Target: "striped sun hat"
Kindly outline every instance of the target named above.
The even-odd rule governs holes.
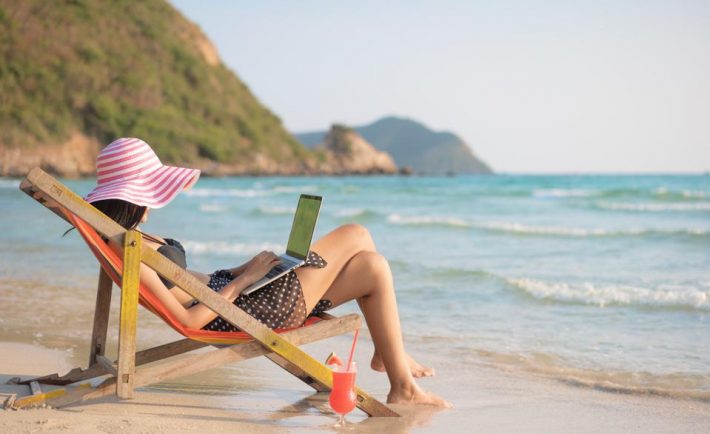
[[[135,138],[121,138],[112,142],[102,150],[97,157],[96,165],[97,175],[97,185],[85,198],[89,203],[107,199],[121,199],[134,204],[151,208],[160,208],[166,205],[181,191],[190,188],[199,178],[200,170],[163,165],[156,154],[145,141]]]

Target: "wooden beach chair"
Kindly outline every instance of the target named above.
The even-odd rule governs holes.
[[[95,312],[88,367],[74,369],[63,375],[54,374],[17,382],[31,386],[32,394],[15,400],[13,406],[17,408],[46,404],[59,407],[113,394],[123,399],[133,398],[135,388],[199,372],[222,365],[264,355],[282,368],[318,391],[329,391],[332,386],[332,374],[330,369],[303,351],[297,346],[353,331],[361,325],[361,318],[356,314],[335,317],[325,314],[309,319],[303,327],[286,330],[272,330],[213,291],[190,274],[151,248],[142,244],[142,238],[136,230],[126,230],[39,168],[33,168],[21,183],[20,189],[37,200],[76,228],[100,264]],[[140,284],[139,269],[141,261],[242,331],[238,332],[218,332],[186,328],[164,307],[154,295]],[[149,349],[136,352],[137,308],[139,303],[162,319],[186,338]],[[117,362],[105,357],[110,302],[113,282],[121,289],[121,297]],[[400,416],[395,412],[356,386],[357,406],[370,416]],[[118,255],[102,240],[101,236],[114,240],[123,246],[123,256]],[[210,345],[219,346],[213,350],[169,360],[170,358]],[[43,392],[40,384],[65,386]],[[88,380],[107,376],[103,381],[77,384]]]

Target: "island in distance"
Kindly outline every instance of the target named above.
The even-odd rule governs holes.
[[[421,123],[405,118],[390,116],[378,120],[370,124],[351,128],[374,147],[391,155],[396,165],[402,169],[425,175],[460,174],[489,174],[493,172],[489,166],[474,155],[471,149],[461,138],[450,132],[439,132],[431,130]],[[315,148],[326,140],[327,131],[316,131],[293,134],[299,141],[309,148]]]

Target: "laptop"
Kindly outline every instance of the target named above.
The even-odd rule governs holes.
[[[321,196],[302,194],[299,199],[288,241],[286,252],[278,257],[282,262],[270,270],[262,279],[258,280],[241,292],[241,294],[249,294],[261,288],[292,270],[301,266],[304,264],[308,255],[322,200]]]

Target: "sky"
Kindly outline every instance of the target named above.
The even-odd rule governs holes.
[[[291,132],[322,130],[337,122],[359,127],[387,115],[407,116],[436,130],[454,131],[484,160],[500,173],[678,173],[710,171],[710,1],[702,0],[490,1],[285,1],[171,0],[172,4],[204,31],[217,48],[224,63],[242,79],[262,102],[280,117]]]

